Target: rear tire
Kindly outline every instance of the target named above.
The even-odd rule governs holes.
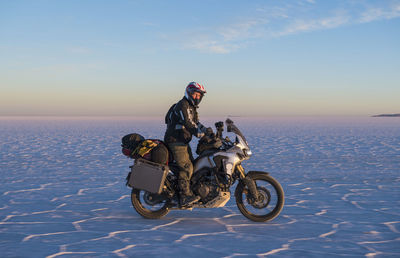
[[[239,210],[245,217],[253,221],[258,222],[262,222],[269,221],[273,219],[278,216],[283,208],[284,204],[284,192],[281,186],[277,180],[270,176],[266,173],[259,173],[261,172],[253,173],[249,172],[248,176],[250,176],[255,182],[259,191],[262,195],[262,200],[252,204],[249,203],[248,194],[248,190],[246,186],[241,182],[237,185],[235,192],[236,203]],[[255,214],[260,213],[262,214]]]
[[[131,202],[133,206],[133,207],[136,211],[138,213],[145,218],[150,219],[158,219],[164,216],[169,213],[169,204],[168,200],[164,200],[164,201],[154,205],[147,204],[145,200],[144,199],[146,193],[148,194],[146,191],[133,188],[131,194]]]

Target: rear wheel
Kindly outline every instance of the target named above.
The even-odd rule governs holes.
[[[256,172],[258,173],[252,173],[250,172],[248,176],[255,181],[258,193],[257,199],[250,196],[248,188],[241,181],[238,185],[235,191],[236,204],[242,214],[249,219],[256,222],[263,222],[271,220],[278,216],[283,208],[284,204],[284,192],[281,186],[277,180],[270,176],[266,173]]]
[[[169,210],[169,204],[168,200],[161,195],[157,194],[153,194],[146,191],[133,188],[131,194],[131,202],[134,208],[139,214],[145,218],[150,219],[158,219],[168,214]]]

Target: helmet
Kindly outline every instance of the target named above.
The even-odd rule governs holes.
[[[122,139],[122,143],[123,147],[129,149],[133,150],[137,148],[137,147],[141,142],[145,140],[145,138],[141,135],[136,133],[132,133],[132,134],[125,135]]]
[[[201,101],[203,97],[206,92],[205,88],[200,84],[195,82],[190,82],[187,86],[185,92],[185,96],[188,101],[192,104],[197,107]],[[195,92],[199,92],[201,95],[199,99],[193,99],[192,94]]]

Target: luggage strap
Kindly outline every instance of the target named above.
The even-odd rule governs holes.
[[[132,155],[137,154],[142,157],[147,154],[154,148],[157,146],[158,146],[159,143],[152,140],[145,140],[133,151]]]

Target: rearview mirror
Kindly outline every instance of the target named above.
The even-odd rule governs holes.
[[[234,122],[228,118],[226,120],[227,128],[227,132],[232,132],[232,127]]]

